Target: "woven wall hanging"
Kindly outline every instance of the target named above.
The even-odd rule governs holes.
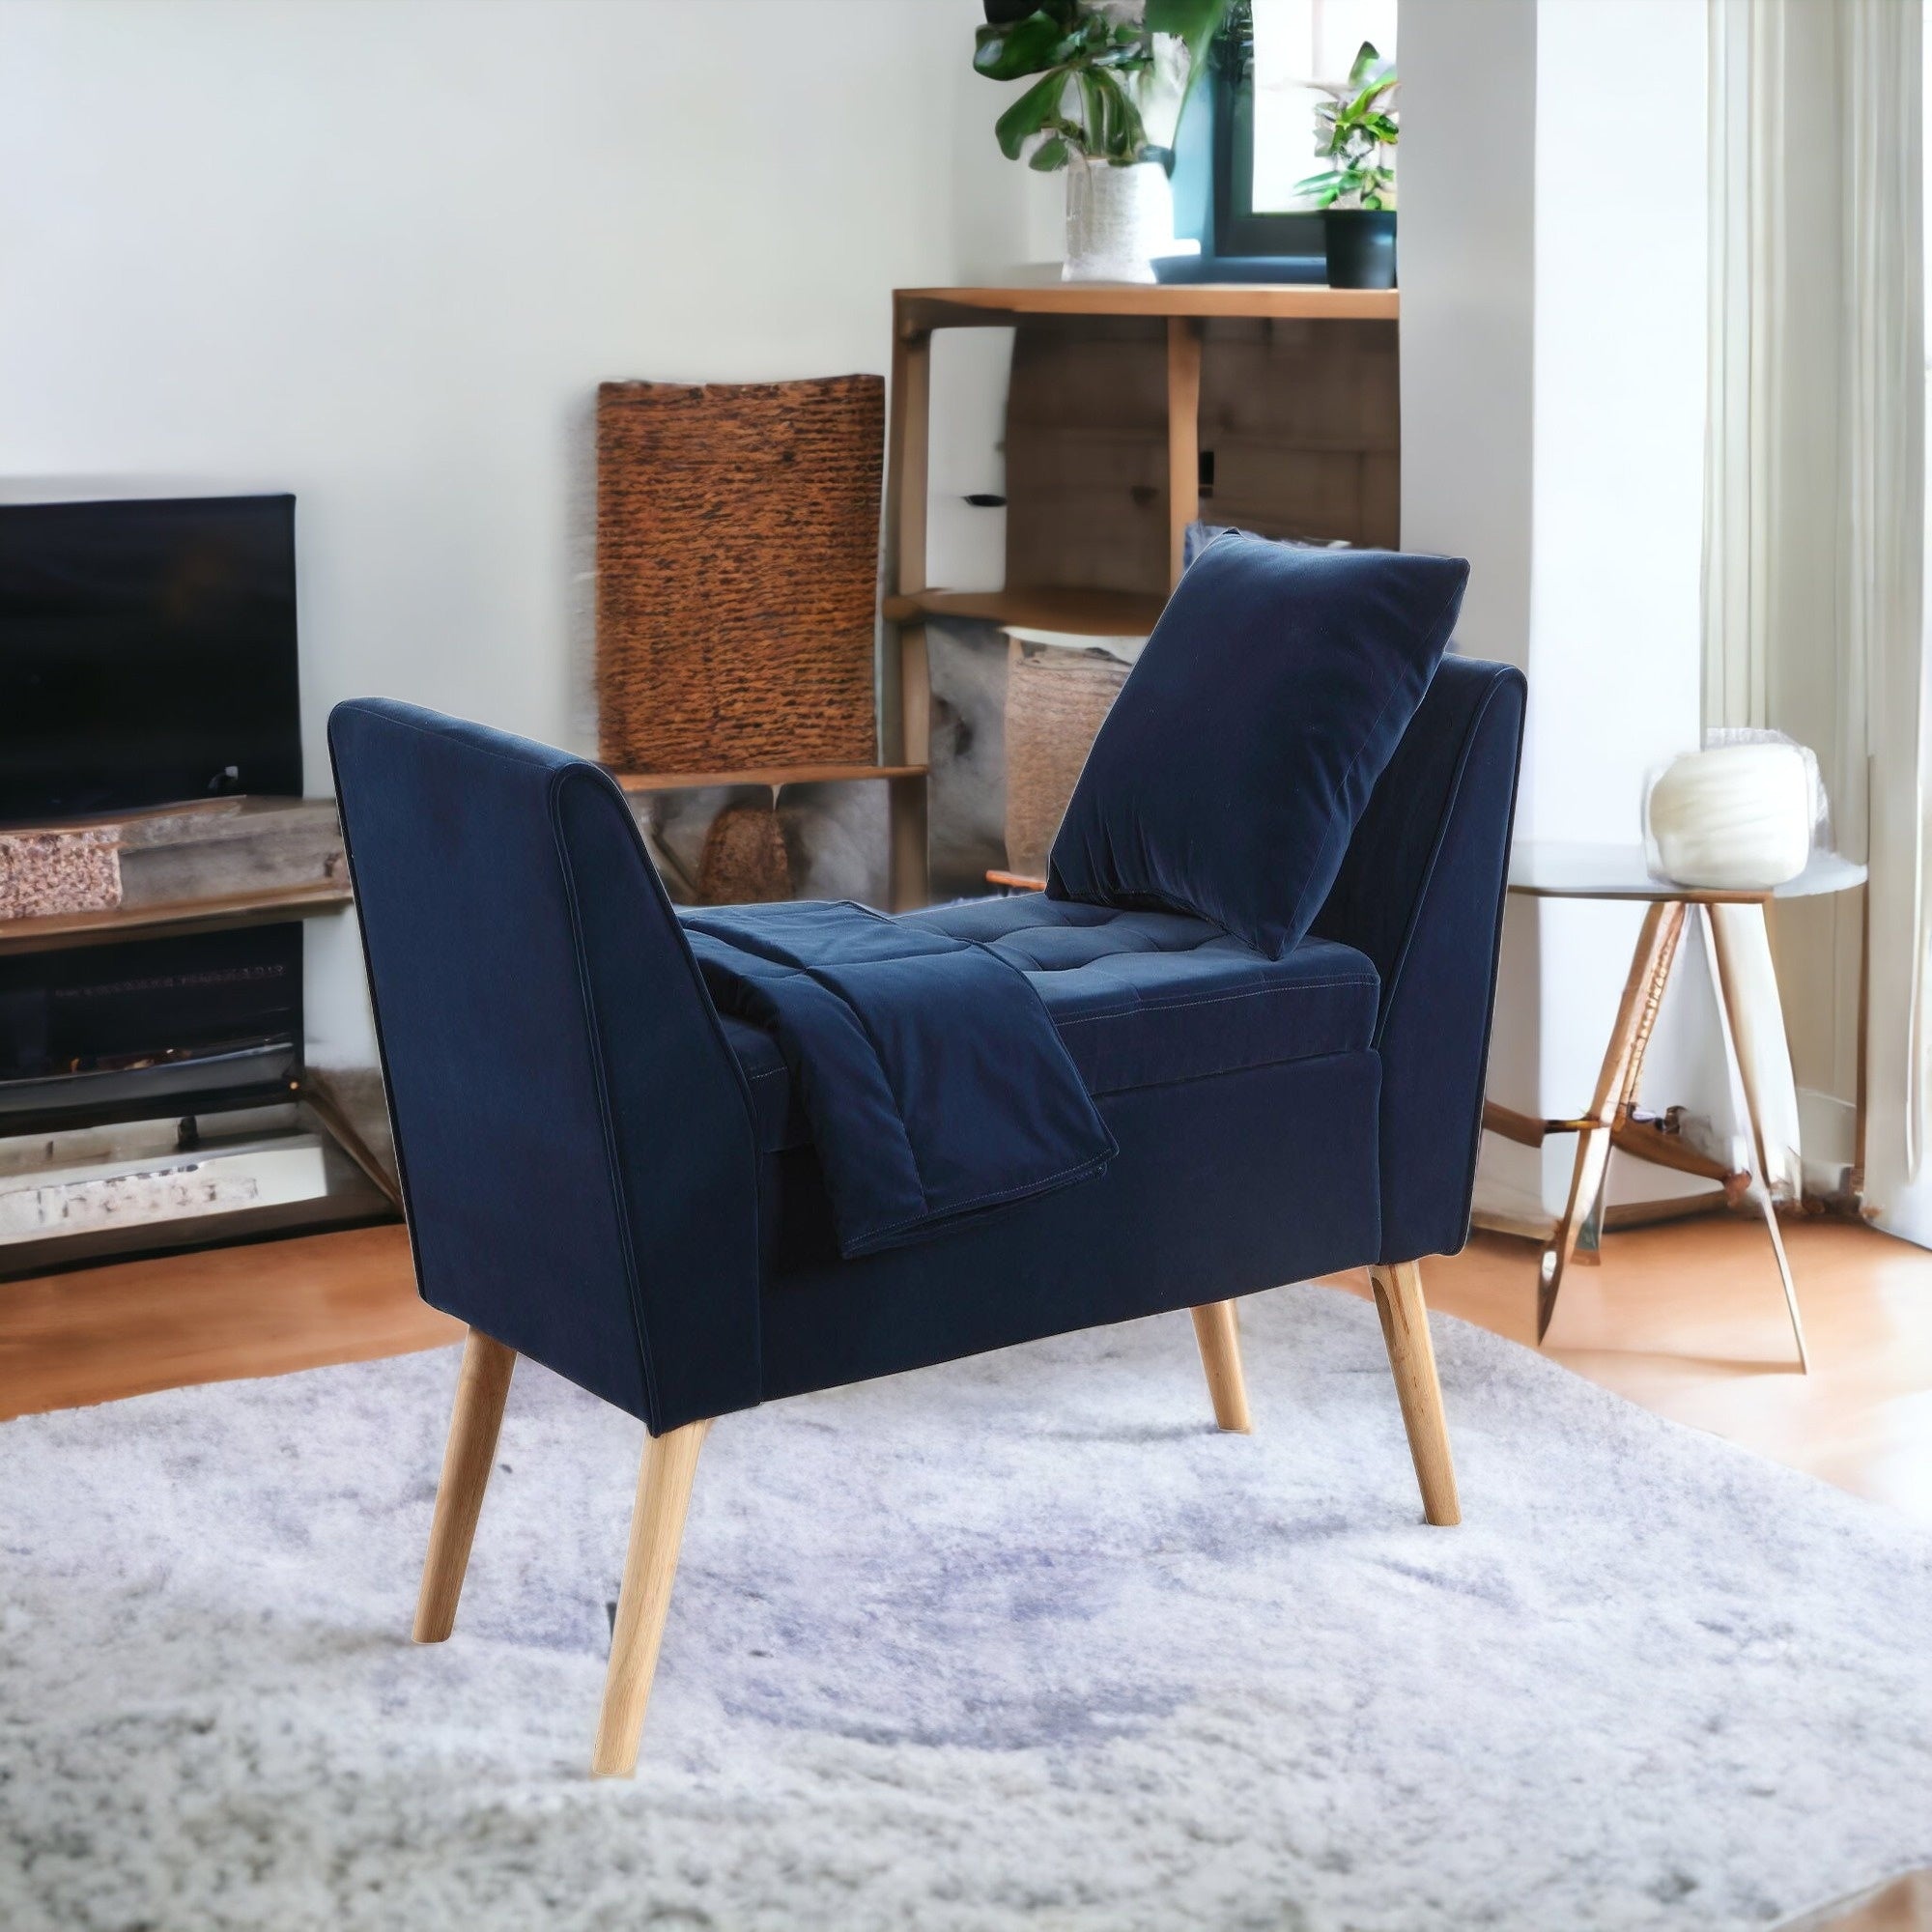
[[[874,642],[884,426],[884,379],[861,375],[769,384],[602,384],[597,401],[597,670],[602,761],[623,772],[692,773],[807,763],[872,763],[877,753]]]

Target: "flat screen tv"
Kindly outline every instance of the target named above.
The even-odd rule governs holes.
[[[0,505],[0,822],[109,812],[234,793],[299,795],[302,787],[292,495]]]

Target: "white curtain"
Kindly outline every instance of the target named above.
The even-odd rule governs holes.
[[[1768,649],[1774,601],[1771,575],[1776,549],[1773,494],[1785,379],[1777,355],[1785,332],[1783,186],[1785,41],[1783,9],[1747,0],[1711,0],[1709,140],[1711,306],[1707,406],[1705,589],[1705,722],[1707,725],[1760,724],[1769,709]]]
[[[1914,0],[1838,0],[1844,14],[1845,203],[1841,554],[1845,670],[1865,718],[1868,765],[1868,1013],[1865,1196],[1907,1232],[1921,1219],[1905,1200],[1926,1147],[1922,1008],[1928,940],[1923,876],[1926,773],[1924,758],[1925,648],[1922,607],[1925,481],[1925,382],[1922,149],[1923,8]]]
[[[1910,1180],[1924,1147],[1919,1009],[1925,993],[1922,574],[1925,397],[1921,128],[1923,14],[1918,0],[1825,0],[1804,5],[1711,0],[1712,330],[1706,541],[1706,723],[1775,727],[1813,747],[1831,791],[1838,848],[1872,868],[1865,909],[1853,896],[1779,923],[1778,974],[1800,1060],[1799,1082],[1846,1106],[1862,1098],[1862,1148],[1850,1151],[1853,1182],[1870,1204],[1912,1222]]]
[[[1924,759],[1925,647],[1922,606],[1926,453],[1922,156],[1923,7],[1915,0],[1841,0],[1846,15],[1846,303],[1843,544],[1845,656],[1868,719],[1869,961],[1865,1194],[1904,1229],[1920,1218],[1906,1208],[1905,1189],[1921,1168],[1926,1146],[1923,1002],[1928,936],[1923,873],[1927,777]]]

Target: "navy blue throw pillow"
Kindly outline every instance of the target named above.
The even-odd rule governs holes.
[[[1231,534],[1215,540],[1186,571],[1094,741],[1050,855],[1048,895],[1094,904],[1162,908],[1202,917],[1277,959],[1303,938],[1333,884],[1357,820],[1425,693],[1455,624],[1469,568],[1465,561],[1425,554],[1358,550],[1316,550]]]

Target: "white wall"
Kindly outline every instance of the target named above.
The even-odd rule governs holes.
[[[600,378],[743,379],[887,366],[891,287],[995,275],[1054,239],[1059,185],[1002,160],[989,130],[1004,95],[969,71],[976,0],[769,0],[751,8],[644,0],[390,0],[350,8],[331,0],[10,0],[0,14],[0,489],[13,497],[266,488],[298,492],[304,702],[311,786],[326,784],[322,723],[339,696],[387,691],[562,742],[590,745],[590,397]],[[1704,0],[1409,0],[1403,13],[1404,540],[1473,559],[1461,646],[1527,666],[1533,695],[1521,829],[1547,837],[1629,837],[1641,770],[1696,733],[1704,277],[1702,152]],[[1511,918],[1491,1088],[1525,1111],[1569,1111],[1584,1100],[1622,971],[1624,913]],[[934,570],[942,579],[992,581],[998,514],[955,511],[964,490],[996,489],[1000,343],[946,344],[935,433]],[[311,1029],[336,1053],[364,1045],[359,966],[346,921],[311,927]],[[1504,1180],[1548,1196],[1568,1149],[1548,1177],[1529,1155]],[[1520,1153],[1489,1144],[1492,1176]]]
[[[1463,652],[1527,667],[1529,650],[1536,199],[1526,150],[1537,126],[1537,10],[1533,0],[1406,0],[1398,18],[1403,121],[1400,154],[1401,402],[1403,438],[1402,534],[1405,548],[1465,555],[1473,566],[1457,635]]]
[[[591,395],[601,379],[746,380],[888,367],[891,288],[995,276],[1028,252],[1030,182],[992,143],[1001,94],[969,70],[976,0],[772,0],[752,7],[631,0],[395,0],[348,7],[335,0],[8,0],[0,18],[0,488],[11,497],[289,488],[297,493],[305,741],[310,789],[327,789],[324,721],[339,697],[384,692],[587,749],[595,735],[590,696]],[[359,962],[346,920],[310,929],[310,1031],[336,1054],[366,1046]],[[1002,375],[980,370],[938,420],[952,465],[971,476],[995,433]]]
[[[1708,0],[1540,0],[1537,38],[1534,517],[1530,668],[1538,718],[1527,769],[1539,838],[1616,842],[1636,838],[1645,772],[1701,741],[1702,571],[1708,330],[1706,148]],[[1642,915],[1640,907],[1552,903],[1539,909],[1542,1014],[1538,1112],[1564,1116],[1588,1105]],[[1729,1098],[1700,939],[1692,936],[1674,975],[1644,1071],[1644,1105],[1684,1104],[1721,1120]],[[1612,1178],[1612,1198],[1657,1199],[1709,1185],[1624,1162]],[[1544,1201],[1552,1208],[1566,1195],[1575,1144],[1565,1137],[1545,1148]]]
[[[1702,696],[1701,616],[1707,281],[1704,129],[1707,0],[1547,0],[1538,8],[1535,295],[1534,559],[1531,625],[1539,726],[1532,775],[1539,838],[1612,841],[1635,837],[1637,800],[1646,768],[1698,743]]]
[[[1402,189],[1404,544],[1472,559],[1460,647],[1525,667],[1531,698],[1518,837],[1619,841],[1636,838],[1641,779],[1650,765],[1699,740],[1702,508],[1707,277],[1704,224],[1705,0],[1407,0],[1399,24],[1405,88]],[[1588,1104],[1640,916],[1633,908],[1514,903],[1508,920],[1489,1091],[1494,1098],[1533,1115],[1571,1115]],[[1650,1104],[1724,1105],[1708,998],[1693,949],[1662,1015],[1642,1097]],[[1561,1206],[1575,1145],[1561,1137],[1537,1154],[1486,1136],[1480,1199],[1527,1213]],[[1672,1176],[1645,1169],[1612,1177],[1615,1195],[1676,1192]]]
[[[1464,653],[1530,667],[1535,332],[1535,191],[1525,151],[1537,128],[1537,9],[1533,0],[1403,0],[1399,21],[1400,67],[1404,77],[1400,189],[1403,472],[1402,529],[1404,547],[1467,556],[1472,568],[1456,641]],[[1490,1094],[1525,1112],[1540,1113],[1541,976],[1536,921],[1512,915],[1506,922],[1489,1075]],[[1485,1135],[1478,1200],[1532,1211],[1542,1193],[1541,1163],[1534,1152]],[[1534,832],[1536,803],[1528,768],[1518,810],[1518,837]],[[1529,715],[1534,731],[1540,692],[1532,679]]]

